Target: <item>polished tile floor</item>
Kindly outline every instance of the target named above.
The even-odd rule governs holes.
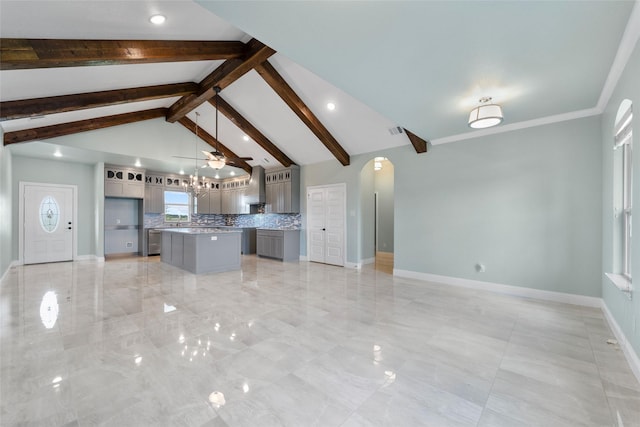
[[[551,303],[397,278],[369,267],[360,271],[311,263],[283,263],[246,256],[241,271],[196,276],[149,258],[120,259],[104,263],[84,262],[37,265],[13,268],[0,285],[1,339],[0,425],[62,426],[490,426],[640,426],[640,387],[618,347],[606,343],[612,334],[598,309]]]

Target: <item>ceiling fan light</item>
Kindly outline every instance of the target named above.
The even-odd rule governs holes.
[[[222,169],[225,165],[225,161],[221,159],[212,159],[214,160],[209,160],[207,163],[210,168],[217,170]]]
[[[469,116],[468,125],[472,128],[479,129],[488,128],[500,124],[503,120],[503,115],[502,106],[495,104],[489,104],[491,98],[482,98],[480,101],[482,104],[472,110]]]

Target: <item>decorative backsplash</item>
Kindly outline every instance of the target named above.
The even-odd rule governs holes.
[[[183,225],[203,226],[205,225],[218,226],[250,227],[265,228],[278,228],[301,229],[301,214],[296,213],[290,214],[193,214],[191,223]],[[161,227],[166,226],[163,214],[144,214],[144,227],[147,228]]]

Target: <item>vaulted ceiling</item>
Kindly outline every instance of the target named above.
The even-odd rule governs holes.
[[[308,164],[332,159],[346,166],[353,155],[406,145],[418,154],[426,150],[425,141],[446,142],[472,136],[465,118],[480,96],[491,96],[506,109],[503,129],[555,117],[596,114],[607,89],[607,79],[615,70],[620,42],[633,45],[637,39],[637,19],[631,19],[634,1],[548,2],[311,2],[107,1],[0,1],[0,30],[2,54],[0,61],[0,114],[6,142],[34,141],[14,145],[17,154],[42,156],[46,137],[144,119],[165,120],[194,132],[197,111],[200,137],[215,145],[214,86],[221,86],[218,138],[234,155],[254,157],[252,162],[237,165],[246,170],[255,165]],[[168,161],[147,150],[143,155],[149,167],[164,170],[186,166],[178,159]],[[147,19],[157,12],[168,17],[162,26],[153,26]],[[408,131],[393,135],[390,129],[401,127]],[[192,154],[189,138],[180,143]],[[333,112],[325,108],[328,101],[337,105]],[[38,42],[23,39],[58,39]]]

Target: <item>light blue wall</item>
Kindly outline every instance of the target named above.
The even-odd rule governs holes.
[[[601,118],[602,122],[602,139],[601,152],[603,168],[603,191],[602,212],[603,220],[602,225],[603,235],[602,256],[603,272],[613,272],[613,141],[613,127],[620,103],[625,99],[630,99],[633,103],[634,114],[633,119],[634,136],[633,141],[635,148],[633,155],[633,196],[634,206],[638,206],[640,199],[640,157],[638,148],[640,144],[640,92],[640,45],[636,45],[635,49]],[[638,291],[638,285],[634,284],[635,292],[631,301],[601,273],[602,298],[625,335],[638,355],[640,355],[640,297]],[[632,275],[636,276],[640,275],[640,239],[636,237],[639,233],[635,233],[632,243],[632,260],[631,264]],[[632,228],[640,231],[640,215],[635,211],[632,220]]]
[[[78,189],[77,251],[78,256],[95,254],[94,225],[95,227],[94,166],[85,164],[66,162],[58,160],[40,159],[12,155],[12,202],[13,240],[12,255],[14,259],[18,260],[18,239],[19,185],[20,181],[55,184],[76,185]]]
[[[391,159],[396,167],[395,268],[539,289],[600,297],[600,276],[601,214],[599,207],[601,195],[600,121],[597,116],[437,146],[424,157],[414,156]],[[478,262],[486,265],[486,273],[476,273],[475,266]]]
[[[375,190],[378,195],[378,251],[394,253],[394,212],[395,208],[394,199],[394,167],[392,163],[388,161],[382,161],[382,169],[375,172]]]
[[[592,117],[432,147],[427,154],[416,154],[410,145],[374,154],[388,158],[395,166],[395,265],[397,269],[598,297],[601,292],[601,179],[600,118]],[[360,213],[360,171],[373,155],[352,156],[350,166],[344,167],[333,161],[302,167],[302,194],[308,185],[347,183],[347,261],[357,264],[362,258],[357,232]],[[474,268],[478,261],[486,265],[486,273],[476,273]],[[302,242],[302,251],[306,254],[306,242]]]
[[[12,217],[11,213],[12,189],[12,157],[11,152],[0,143],[0,278],[5,273],[14,259],[12,249]],[[0,141],[3,141],[3,132],[0,126]]]

